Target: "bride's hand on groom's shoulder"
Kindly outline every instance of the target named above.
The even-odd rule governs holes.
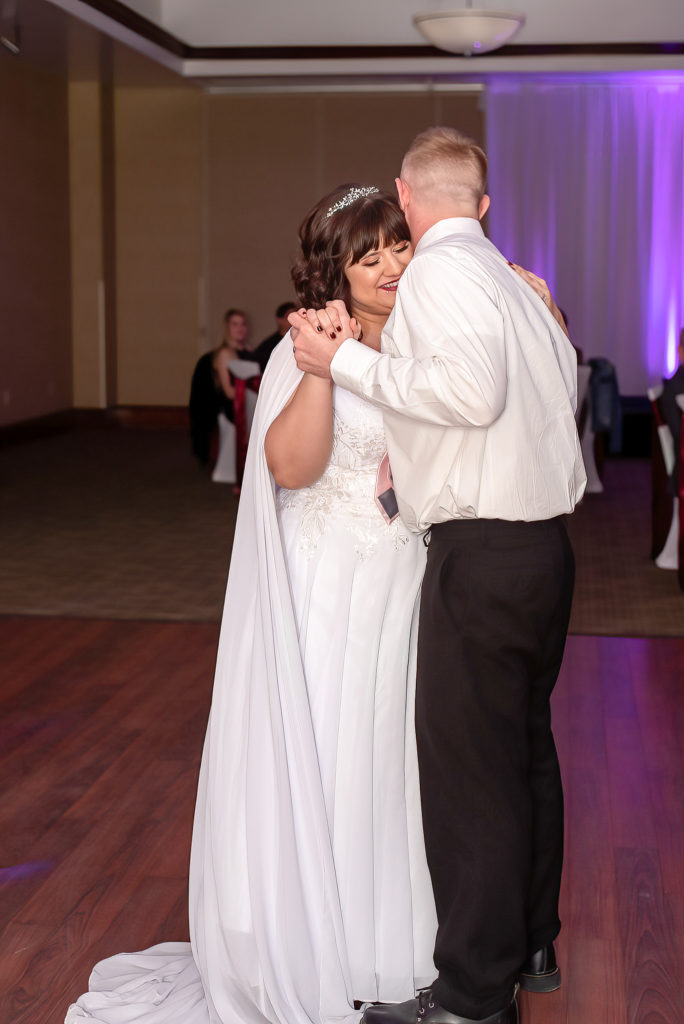
[[[555,302],[546,281],[537,275],[519,265],[509,261],[511,268],[537,293],[561,327],[568,338],[569,334],[562,312]]]

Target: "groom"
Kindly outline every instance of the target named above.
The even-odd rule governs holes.
[[[563,803],[559,767],[552,733],[549,701],[561,664],[572,598],[574,564],[562,517],[572,511],[584,490],[585,478],[575,424],[576,366],[573,347],[544,304],[485,237],[479,221],[487,210],[485,154],[470,140],[449,128],[431,128],[417,137],[405,155],[397,188],[416,253],[401,279],[380,354],[355,341],[348,313],[340,301],[328,305],[334,337],[302,331],[295,341],[299,368],[328,378],[383,410],[389,455],[401,517],[414,532],[429,531],[428,559],[421,600],[416,693],[416,724],[426,849],[435,895],[439,927],[434,958],[438,976],[431,989],[404,1004],[370,1006],[364,1015],[366,1024],[513,1024],[518,1021],[517,983],[535,991],[552,991],[560,982],[552,945],[560,927],[558,908],[563,842]]]

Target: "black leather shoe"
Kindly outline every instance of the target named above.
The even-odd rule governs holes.
[[[557,965],[553,943],[549,943],[533,954],[524,964],[519,976],[519,981],[521,988],[534,993],[548,993],[559,989],[561,985],[561,973]]]
[[[415,998],[398,1004],[386,1003],[377,1003],[367,1007],[361,1019],[361,1024],[415,1024],[419,1000]]]
[[[420,991],[418,998],[398,1004],[377,1004],[367,1008],[362,1018],[362,1024],[519,1024],[520,1020],[518,1003],[515,995],[506,1008],[478,1021],[451,1013],[433,1000],[431,989]]]

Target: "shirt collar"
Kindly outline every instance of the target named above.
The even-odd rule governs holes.
[[[456,234],[464,234],[473,237],[485,238],[480,221],[470,217],[454,217],[441,220],[429,228],[421,238],[414,249],[417,254],[421,249],[446,237]]]

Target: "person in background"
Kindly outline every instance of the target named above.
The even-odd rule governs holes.
[[[235,384],[228,368],[230,361],[253,356],[245,350],[249,327],[247,315],[241,309],[229,308],[223,317],[223,334],[218,347],[200,356],[192,375],[189,406],[191,444],[193,452],[202,465],[208,465],[211,457],[212,439],[216,426],[219,413],[223,412],[230,421],[234,421]]]
[[[679,367],[671,378],[663,380],[663,390],[659,400],[662,414],[671,431],[673,437],[675,450],[675,464],[670,478],[669,487],[670,493],[674,496],[678,495],[680,481],[679,476],[680,464],[682,411],[676,400],[677,396],[684,396],[684,326],[680,331],[678,351]]]
[[[262,373],[265,369],[267,363],[273,351],[283,337],[289,329],[288,314],[297,308],[293,302],[289,301],[280,304],[275,311],[275,316],[277,327],[276,331],[263,340],[251,354],[251,358],[258,362]]]

